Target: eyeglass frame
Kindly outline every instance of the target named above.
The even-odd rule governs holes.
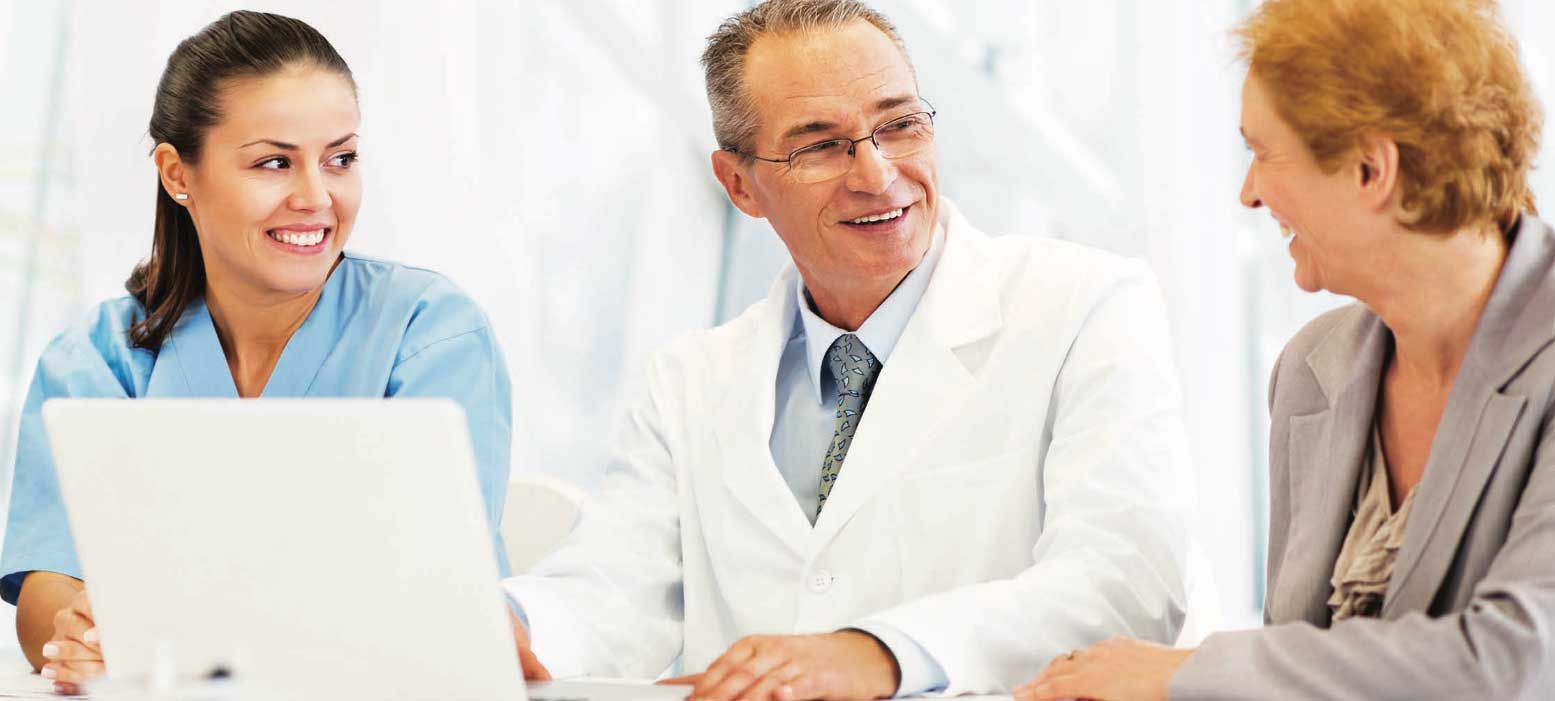
[[[880,146],[876,138],[880,130],[897,122],[922,114],[928,114],[931,129],[938,112],[927,99],[920,96],[916,98],[929,109],[913,112],[893,118],[876,126],[868,135],[857,139],[842,137],[821,140],[791,151],[787,158],[777,159],[763,157],[732,147],[726,147],[722,150],[739,155],[768,163],[789,164],[790,171],[794,168],[791,164],[797,154],[825,143],[840,141],[849,141],[847,154],[850,159],[856,158],[856,145],[869,140],[879,152]],[[822,182],[833,178],[827,178],[816,182]]]

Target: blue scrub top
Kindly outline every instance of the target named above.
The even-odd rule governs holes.
[[[314,309],[288,342],[261,396],[266,397],[434,397],[455,399],[466,413],[487,515],[502,576],[510,573],[499,530],[509,473],[512,423],[509,374],[489,323],[477,304],[445,278],[432,272],[346,253],[330,276]],[[237,397],[236,387],[203,298],[189,305],[158,354],[129,346],[128,329],[145,314],[142,306],[129,296],[101,303],[85,322],[59,335],[42,353],[22,412],[8,523],[0,556],[0,598],[14,605],[26,572],[48,571],[83,577],[61,497],[41,415],[42,404],[50,398]]]

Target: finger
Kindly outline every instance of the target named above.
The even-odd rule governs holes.
[[[792,663],[770,670],[736,697],[746,701],[788,701],[793,692],[790,682],[799,676],[800,669]],[[790,697],[782,697],[778,692],[785,688]]]
[[[706,689],[698,695],[694,691],[693,696],[700,701],[731,701],[741,698],[740,694],[757,680],[758,676],[742,665],[731,670],[720,678],[716,684],[709,684],[704,680],[702,686]]]
[[[62,638],[79,639],[82,634],[93,627],[92,621],[81,616],[72,608],[67,606],[56,611],[53,617],[53,625],[56,638]]]
[[[1042,678],[1041,673],[1036,677],[1018,685],[1011,689],[1011,695],[1018,697],[1024,693],[1028,693],[1036,687]]]
[[[731,673],[748,659],[755,654],[755,643],[747,639],[742,639],[736,643],[705,670],[691,692],[691,697],[698,699],[702,698],[715,688]]]
[[[699,673],[665,679],[654,682],[658,685],[696,685],[704,675]]]
[[[55,622],[52,640],[59,641],[72,641],[100,652],[100,642],[98,638],[98,632],[90,620],[82,618],[69,609],[62,609],[55,617]]]
[[[781,646],[770,646],[756,654],[726,676],[707,694],[708,698],[717,701],[728,699],[742,699],[746,701],[754,701],[748,697],[751,690],[766,676],[774,670],[792,661],[786,649],[773,649]]]
[[[49,662],[41,673],[44,677],[58,683],[74,684],[79,686],[88,681],[99,678],[105,674],[105,668],[102,662],[86,661],[74,662]]]
[[[81,688],[74,684],[56,682],[53,690],[56,695],[69,696],[76,696],[81,695]]]
[[[91,601],[83,589],[72,601],[71,607],[86,619],[90,620],[94,619]]]
[[[101,651],[74,641],[61,640],[47,642],[42,649],[43,655],[52,661],[68,662],[73,661],[102,661]]]
[[[1059,675],[1035,685],[1029,692],[1028,698],[1037,701],[1056,701],[1062,699],[1069,699],[1088,698],[1086,691],[1089,687],[1077,675]]]
[[[792,701],[827,698],[831,696],[821,674],[807,674],[802,671],[779,688],[780,695],[787,701]]]

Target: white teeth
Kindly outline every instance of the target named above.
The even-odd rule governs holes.
[[[848,223],[861,224],[891,220],[900,217],[903,213],[903,209],[900,208],[895,210],[881,214],[868,216],[849,221]]]
[[[315,230],[315,231],[303,233],[293,232],[269,232],[269,236],[274,239],[281,242],[293,245],[304,246],[311,246],[318,245],[325,237],[325,230]]]

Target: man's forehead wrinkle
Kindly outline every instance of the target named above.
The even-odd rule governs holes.
[[[837,97],[841,94],[833,92],[831,93],[812,93],[808,94],[804,93],[792,95],[782,98],[786,101],[798,101],[818,99],[824,99]]]
[[[844,96],[846,91],[827,91],[825,92],[801,92],[784,96],[782,101],[798,101],[818,99],[826,99]],[[886,93],[891,83],[890,79],[882,77],[868,92],[872,94],[879,94]],[[868,79],[885,71],[884,69],[868,76],[863,76],[851,82]],[[875,106],[871,103],[870,107]]]
[[[888,77],[883,75],[890,72],[892,67],[888,66],[883,67],[856,77],[848,83],[850,86],[863,81],[879,79],[875,90],[881,89],[890,82]]]

